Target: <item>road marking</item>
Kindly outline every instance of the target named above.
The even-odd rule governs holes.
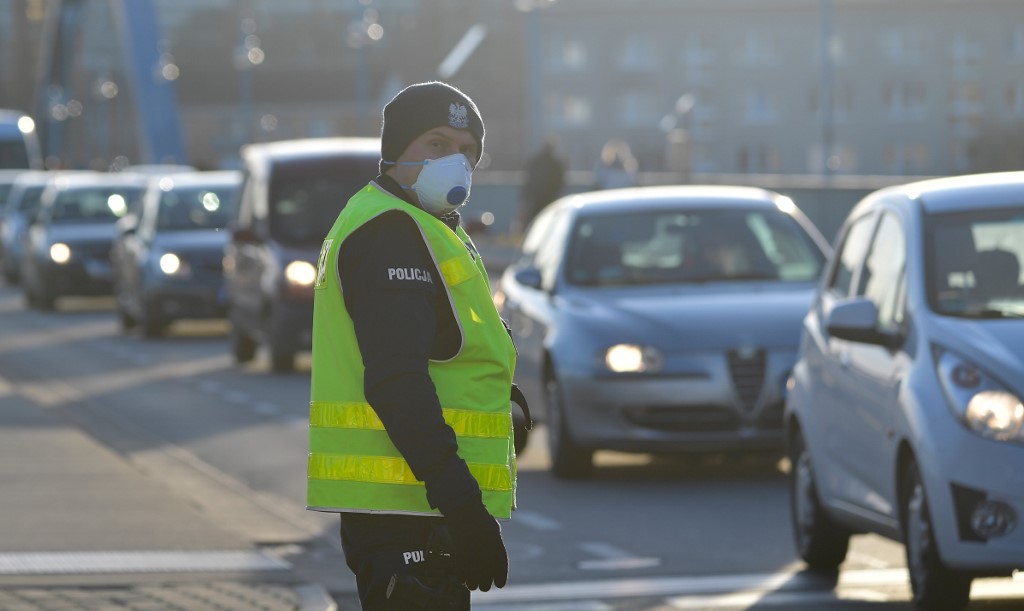
[[[229,390],[223,393],[223,397],[227,402],[237,404],[245,404],[249,402],[249,397],[244,391]]]
[[[553,531],[560,530],[562,527],[560,523],[539,513],[530,511],[516,510],[513,514],[512,519],[514,523],[521,524],[537,530],[548,531]]]
[[[786,607],[796,603],[813,604],[825,601],[850,600],[858,601],[907,600],[908,577],[905,569],[851,570],[841,572],[836,584],[806,573],[788,570],[769,574],[719,575],[691,577],[658,577],[511,585],[499,590],[474,594],[474,601],[483,604],[608,600],[612,599],[669,597],[668,601],[675,609],[751,607],[753,603]],[[1024,577],[1011,578],[975,579],[972,589],[972,599],[1017,598],[1024,600]],[[877,591],[872,588],[895,588],[895,591]]]
[[[53,552],[0,553],[0,575],[73,574],[178,572],[288,570],[291,564],[277,558],[255,551],[156,551]]]
[[[627,570],[654,567],[660,565],[660,559],[649,557],[637,557],[626,551],[606,543],[594,542],[580,543],[579,547],[591,555],[598,556],[597,560],[592,559],[584,560],[578,563],[577,567],[582,570]]]
[[[259,414],[268,415],[274,415],[280,413],[279,408],[274,404],[267,402],[257,402],[252,405],[253,411]],[[305,423],[307,419],[302,419],[303,423]]]

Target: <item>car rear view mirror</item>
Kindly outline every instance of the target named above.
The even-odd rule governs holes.
[[[518,284],[537,290],[541,289],[542,281],[541,272],[536,268],[531,266],[528,266],[517,269],[515,272],[514,277]]]
[[[855,342],[890,346],[893,340],[891,336],[880,331],[877,324],[879,313],[877,305],[869,299],[862,296],[838,301],[831,309],[827,316],[826,329],[831,336]]]

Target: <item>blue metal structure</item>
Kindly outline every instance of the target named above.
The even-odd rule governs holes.
[[[108,0],[112,11],[129,96],[134,112],[134,136],[140,158],[132,162],[149,164],[160,163],[187,164],[173,82],[163,75],[160,45],[161,35],[153,0]],[[60,154],[64,133],[62,124],[65,118],[53,110],[69,100],[72,75],[77,64],[76,47],[81,35],[80,26],[84,12],[95,6],[95,0],[48,0],[36,94],[36,115],[42,141],[48,155]]]

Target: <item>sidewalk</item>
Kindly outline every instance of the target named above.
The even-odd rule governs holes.
[[[336,606],[321,586],[303,582],[286,560],[255,547],[238,535],[217,526],[185,500],[142,473],[88,435],[14,393],[7,382],[0,377],[0,607],[4,611],[38,611],[92,609],[125,610],[278,610],[327,611]]]

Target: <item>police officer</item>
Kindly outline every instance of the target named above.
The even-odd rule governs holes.
[[[469,609],[471,590],[505,586],[509,564],[497,518],[509,518],[515,502],[515,464],[509,399],[516,354],[511,338],[492,303],[486,271],[470,238],[459,225],[458,208],[467,201],[473,171],[483,151],[485,128],[475,103],[460,90],[440,82],[426,82],[402,89],[383,109],[381,175],[350,199],[322,245],[315,294],[307,502],[310,509],[340,513],[342,542],[347,564],[355,574],[363,609]]]

